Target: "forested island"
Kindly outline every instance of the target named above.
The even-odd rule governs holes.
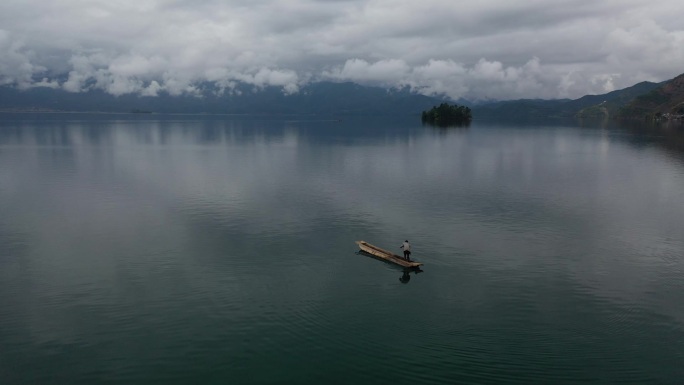
[[[463,125],[469,123],[472,119],[472,113],[470,107],[456,105],[450,105],[447,103],[443,103],[438,106],[436,106],[427,111],[423,111],[421,117],[423,124],[429,124],[437,126],[444,126]]]

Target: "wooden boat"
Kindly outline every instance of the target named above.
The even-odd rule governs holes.
[[[371,255],[386,261],[392,263],[408,268],[417,268],[423,264],[419,262],[411,261],[407,261],[402,257],[391,252],[368,243],[364,241],[355,241],[359,246],[361,251],[365,252]]]

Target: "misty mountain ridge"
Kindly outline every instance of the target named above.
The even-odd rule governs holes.
[[[256,89],[252,86],[243,84],[221,93],[211,83],[198,86],[199,94],[194,95],[186,94],[175,96],[162,92],[155,96],[142,96],[135,94],[115,96],[98,89],[77,93],[45,87],[37,87],[26,90],[20,90],[10,87],[0,87],[0,110],[35,110],[58,111],[103,112],[117,112],[146,111],[160,113],[260,114],[337,115],[414,114],[419,114],[423,111],[448,99],[412,93],[408,88],[387,90],[379,87],[370,87],[348,82],[344,83],[321,82],[308,84],[295,93],[286,95],[280,87],[265,87]]]
[[[619,111],[632,101],[680,78],[684,79],[684,74],[670,81],[661,83],[643,82],[627,88],[599,95],[587,95],[577,99],[527,99],[504,101],[473,102],[418,94],[408,88],[394,89],[361,85],[350,82],[318,82],[305,85],[297,93],[285,94],[282,88],[273,86],[260,88],[245,84],[238,84],[235,88],[221,92],[213,83],[198,84],[198,95],[185,94],[176,96],[161,92],[156,96],[144,96],[133,94],[115,96],[99,90],[76,93],[50,87],[36,87],[26,90],[21,90],[8,86],[0,87],[0,111],[43,111],[114,112],[118,113],[139,112],[171,113],[244,114],[282,115],[418,115],[423,111],[444,102],[455,103],[471,107],[475,119],[516,119],[637,116],[637,112],[620,115]],[[669,90],[679,90],[684,88],[673,86]]]

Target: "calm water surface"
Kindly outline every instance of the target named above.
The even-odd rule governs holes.
[[[585,128],[568,125],[504,125],[477,123],[465,129],[437,130],[406,121],[361,120],[323,121],[224,117],[96,115],[38,115],[0,114],[0,384],[353,384],[560,383],[681,383],[684,375],[684,161],[680,126],[656,132],[614,128]],[[356,253],[355,241],[361,239],[398,252],[404,238],[412,241],[415,258],[425,263],[424,271],[401,283],[402,270]]]

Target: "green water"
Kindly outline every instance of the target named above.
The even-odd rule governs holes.
[[[0,114],[0,384],[356,384],[591,383],[678,384],[684,377],[684,165],[680,127],[661,131],[534,124],[503,125],[476,122],[469,128],[442,130],[421,127],[415,120],[349,119],[338,121],[226,117],[47,114],[42,115]],[[397,251],[405,238],[412,241],[413,257],[426,265],[402,284],[400,269],[356,253],[356,239]]]

